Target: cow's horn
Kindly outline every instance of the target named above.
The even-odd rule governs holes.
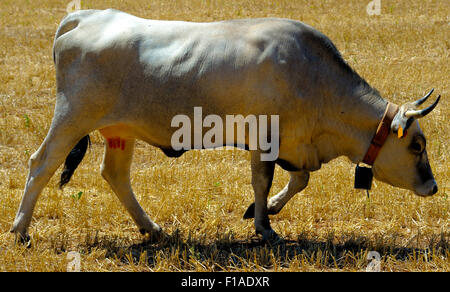
[[[412,105],[416,107],[419,106],[424,103],[433,92],[434,90],[434,88],[430,90],[430,92],[420,99],[412,103]]]
[[[440,95],[439,95],[434,103],[430,106],[424,109],[420,110],[410,110],[405,112],[405,116],[408,118],[412,117],[417,118],[421,118],[425,116],[429,113],[435,108],[438,103],[440,99]]]

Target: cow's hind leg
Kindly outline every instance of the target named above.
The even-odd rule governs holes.
[[[11,231],[18,235],[22,241],[27,241],[29,237],[27,231],[31,221],[33,211],[40,193],[59,166],[63,163],[67,155],[77,142],[89,133],[89,129],[85,129],[75,126],[71,118],[59,116],[59,118],[53,120],[49,132],[37,151],[29,158],[29,171],[26,182],[22,199],[14,220]]]
[[[290,172],[290,179],[287,185],[276,195],[270,198],[268,204],[268,214],[271,215],[278,214],[287,202],[296,194],[301,191],[307,186],[309,179],[309,171],[297,171],[295,172]],[[254,218],[255,208],[255,203],[252,203],[248,208],[244,215],[244,219]]]
[[[262,235],[263,241],[267,241],[278,240],[278,237],[271,227],[268,215],[267,204],[267,199],[272,183],[275,165],[275,162],[271,161],[261,161],[260,156],[260,152],[252,151],[251,156],[252,184],[255,195],[255,216],[254,221],[256,233]]]
[[[130,178],[130,169],[135,142],[135,138],[125,138],[118,135],[113,135],[114,131],[114,126],[100,131],[105,138],[105,152],[101,169],[101,173],[103,177],[110,185],[112,189],[138,226],[139,230],[142,234],[148,233],[155,239],[159,238],[162,234],[161,228],[151,220],[136,199],[131,187]]]

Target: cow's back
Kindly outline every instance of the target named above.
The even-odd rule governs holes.
[[[170,145],[170,137],[174,130],[171,126],[171,119],[178,114],[185,114],[193,118],[193,107],[202,106],[203,115],[216,114],[225,119],[226,114],[259,115],[280,115],[280,136],[301,137],[307,141],[311,140],[312,131],[321,115],[320,111],[326,106],[324,86],[337,86],[345,89],[340,83],[347,85],[345,73],[353,80],[352,71],[345,63],[329,39],[316,30],[298,21],[276,18],[239,20],[205,23],[174,21],[147,20],[114,10],[82,12],[65,18],[78,24],[55,39],[55,50],[59,88],[68,90],[76,84],[89,84],[91,96],[85,98],[96,99],[96,107],[104,109],[104,119],[116,122],[139,124],[154,136],[145,140],[153,140],[160,144]]]

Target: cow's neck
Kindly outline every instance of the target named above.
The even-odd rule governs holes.
[[[344,155],[348,157],[352,162],[357,163],[361,162],[368,149],[373,137],[386,109],[387,101],[380,97],[380,96],[376,90],[371,89],[365,93],[347,97],[348,100],[346,108],[349,111],[345,118],[339,117],[336,122],[341,128],[339,141],[342,145],[340,151]],[[340,111],[337,115],[341,116],[343,115]]]
[[[356,90],[351,94],[347,94],[331,98],[332,102],[322,109],[320,127],[316,132],[313,138],[314,143],[319,150],[320,162],[325,163],[339,156],[347,156],[352,162],[357,163],[361,162],[369,146],[378,125],[381,120],[387,105],[387,101],[380,97],[377,91],[365,85],[364,89]]]

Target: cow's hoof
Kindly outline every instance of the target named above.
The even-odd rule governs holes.
[[[282,239],[274,230],[270,229],[271,230],[265,230],[262,234],[262,243],[267,244],[274,245],[278,244],[282,242]]]
[[[255,212],[255,203],[252,203],[247,209],[243,216],[243,219],[250,219],[254,218]],[[268,208],[267,212],[269,216],[270,215],[274,215],[278,213],[278,211],[274,211],[272,208]]]
[[[167,240],[169,237],[166,233],[161,230],[163,229],[161,229],[157,231],[148,231],[142,228],[138,231],[140,231],[140,233],[144,235],[147,242],[159,242]]]
[[[252,203],[247,209],[243,216],[243,219],[249,219],[254,218],[255,210],[255,203]]]
[[[11,233],[14,233],[15,237],[15,243],[19,243],[24,245],[28,247],[31,247],[31,239],[26,230],[26,229],[20,227],[19,221],[15,220],[10,230]]]
[[[29,248],[31,248],[31,238],[28,234],[22,235],[19,233],[15,233],[15,241],[16,245],[17,243],[21,244],[26,247]],[[10,231],[13,233],[14,233],[14,231]]]

